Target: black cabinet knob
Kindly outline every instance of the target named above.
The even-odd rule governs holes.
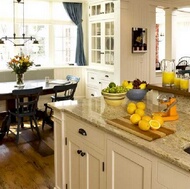
[[[82,150],[77,150],[77,153],[80,154],[82,153]]]
[[[86,155],[86,153],[85,152],[81,152],[81,155],[82,157]]]

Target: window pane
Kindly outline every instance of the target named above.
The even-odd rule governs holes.
[[[56,53],[58,57],[60,54],[60,58],[56,57],[55,62],[56,65],[60,65],[72,63],[75,63],[76,44],[77,27],[75,25],[61,26],[58,25],[54,27],[55,39],[55,55]],[[58,58],[59,60],[62,55],[62,59],[63,60],[57,61]],[[62,54],[59,52],[62,51]]]

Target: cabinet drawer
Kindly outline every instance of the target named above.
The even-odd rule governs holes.
[[[98,89],[90,87],[87,87],[87,98],[100,96],[101,95]]]
[[[108,72],[103,72],[101,73],[100,74],[100,79],[102,80],[111,81],[109,82],[113,81],[113,74]]]
[[[97,85],[98,83],[98,74],[94,72],[88,72],[87,75],[87,83],[93,85]]]
[[[78,136],[82,139],[87,141],[91,143],[101,149],[104,149],[105,141],[105,136],[103,132],[102,132],[98,129],[94,127],[84,123],[77,119],[74,119],[68,116],[66,116],[65,121],[66,125],[66,129]]]

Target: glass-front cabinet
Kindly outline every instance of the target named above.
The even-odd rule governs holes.
[[[109,1],[105,2],[94,4],[90,6],[90,11],[89,16],[95,16],[103,14],[107,14],[114,13],[114,3]]]
[[[91,23],[91,36],[90,51],[91,63],[100,64],[110,65],[114,65],[114,22],[112,21],[103,21],[101,22],[95,22]]]
[[[114,13],[114,3],[112,2],[104,2],[101,4],[94,4],[90,6],[90,15],[94,15],[90,17],[90,21],[89,38],[90,36],[89,45],[90,49],[89,50],[90,64],[92,65],[109,66],[113,66],[114,64]],[[104,16],[101,15],[101,18],[99,15],[104,13]]]

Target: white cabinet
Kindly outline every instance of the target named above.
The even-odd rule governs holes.
[[[88,123],[69,114],[54,109],[54,132],[55,148],[54,146],[55,154],[55,188],[60,189],[135,189],[189,189],[190,183],[190,173],[143,150],[109,133],[103,131]]]
[[[102,17],[103,14],[103,16],[108,15],[108,16],[113,13],[114,13],[114,2],[112,1],[104,1],[106,2],[91,3],[89,7],[90,11],[89,9],[89,15],[92,19],[93,17],[97,18],[98,16]]]
[[[67,139],[66,146],[65,156],[66,164],[66,181],[68,189],[105,189],[105,177],[106,175],[104,166],[105,163],[103,151],[104,147],[104,134],[99,131],[100,130],[95,130],[84,124],[81,124],[79,120],[75,120],[67,117],[66,124],[66,141]],[[99,138],[96,137],[99,136]]]
[[[95,1],[90,1],[89,6],[89,67],[98,67],[98,69],[112,71],[114,74],[114,80],[117,84],[121,84],[121,74],[126,68],[126,59],[127,61],[130,55],[126,52],[130,52],[128,43],[132,40],[129,38],[128,31],[129,31],[127,18],[130,11],[130,2],[125,0],[111,1],[103,0],[98,2],[94,0]]]
[[[114,3],[116,2],[112,2],[108,1],[110,2],[105,2],[93,4],[90,4],[89,23],[89,39],[90,37],[89,44],[89,48],[90,46],[89,53],[89,59],[90,65],[95,66],[112,66],[113,68],[114,62],[114,11]]]
[[[60,189],[65,188],[65,184],[64,186],[65,180],[65,176],[64,171],[65,173],[65,169],[64,164],[65,166],[64,157],[64,141],[63,141],[65,133],[64,131],[64,127],[62,127],[63,120],[62,119],[62,114],[60,111],[54,110],[54,156],[55,162],[54,160],[55,172],[55,187],[56,189]]]
[[[178,188],[185,189],[189,189],[190,187],[190,174],[187,172],[177,167],[162,160],[157,159],[155,171],[153,171],[155,174],[155,181],[154,188],[152,189],[180,189]]]
[[[101,96],[101,93],[102,89],[107,87],[112,80],[113,82],[113,73],[111,72],[102,71],[98,70],[91,69],[87,69],[87,81],[86,96],[87,98]]]
[[[107,189],[152,189],[151,186],[151,161],[148,160],[144,157],[137,153],[137,151],[131,151],[131,149],[128,149],[126,144],[123,146],[111,140],[108,140],[107,143]]]

